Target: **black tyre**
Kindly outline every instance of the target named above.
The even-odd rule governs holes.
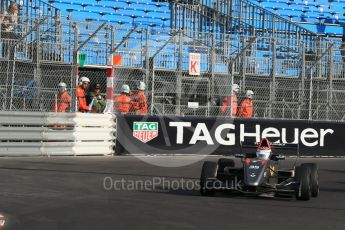
[[[317,164],[313,163],[304,163],[300,165],[303,167],[309,167],[310,173],[310,180],[311,196],[313,197],[317,197],[319,193],[319,183],[318,168]]]
[[[208,196],[212,196],[215,194],[215,190],[211,188],[207,188],[206,183],[207,179],[210,178],[215,178],[217,177],[217,173],[218,165],[216,162],[211,162],[207,161],[203,163],[200,180],[200,191],[201,195]]]
[[[311,195],[310,180],[310,171],[309,167],[301,166],[300,167],[296,167],[295,172],[295,180],[299,182],[300,183],[299,187],[296,191],[296,199],[299,200],[310,200]]]
[[[218,161],[218,173],[224,173],[224,169],[227,167],[234,167],[235,165],[235,163],[233,159],[221,158]]]

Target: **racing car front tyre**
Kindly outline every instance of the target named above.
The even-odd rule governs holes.
[[[295,172],[295,180],[299,182],[299,187],[296,191],[296,199],[299,200],[310,200],[311,194],[310,175],[310,171],[309,167],[303,166],[299,166],[301,167],[296,167]]]
[[[319,193],[318,173],[318,168],[317,164],[313,163],[304,163],[300,165],[303,167],[309,167],[310,173],[310,178],[311,196],[313,197],[317,197]]]
[[[206,161],[203,165],[200,179],[200,191],[201,195],[206,196],[212,196],[215,194],[215,190],[206,186],[207,179],[210,178],[216,178],[217,176],[218,164],[215,162]]]
[[[234,160],[225,158],[220,158],[218,161],[218,173],[224,173],[224,169],[227,167],[234,167],[235,165],[235,164]]]

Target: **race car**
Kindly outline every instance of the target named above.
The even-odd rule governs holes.
[[[241,144],[241,153],[234,156],[241,159],[242,163],[242,167],[236,168],[234,160],[225,158],[221,158],[216,162],[207,161],[203,163],[200,181],[200,191],[202,195],[209,196],[215,195],[215,191],[224,190],[241,193],[247,195],[257,195],[268,194],[277,197],[296,197],[297,200],[310,200],[311,197],[317,197],[319,193],[318,170],[317,164],[311,163],[304,163],[299,166],[295,166],[299,157],[299,149],[298,145],[290,144],[272,144],[266,138],[262,138],[260,142],[250,145]],[[285,160],[285,156],[273,153],[272,149],[297,149],[297,155],[293,167],[286,169],[280,169],[280,161]],[[256,153],[242,153],[244,148],[251,148],[256,147]]]

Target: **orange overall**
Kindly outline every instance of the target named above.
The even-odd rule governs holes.
[[[140,115],[146,115],[147,113],[147,99],[143,91],[138,91],[137,93],[133,94],[133,110],[135,111],[139,111],[140,113]]]
[[[66,110],[70,107],[71,99],[71,98],[67,91],[61,92],[56,96],[58,97],[54,97],[53,106],[53,112],[66,112]]]
[[[226,113],[230,105],[232,109],[231,114],[232,117],[236,117],[237,114],[238,100],[236,95],[233,95],[229,97],[224,97],[222,102],[221,111],[223,114]]]
[[[90,110],[90,109],[86,102],[85,91],[81,86],[78,86],[77,90],[76,91],[77,100],[78,104],[78,111],[81,112],[86,112]]]
[[[241,104],[241,105],[238,112],[238,116],[241,117],[249,118],[253,117],[253,104],[252,99],[246,98]]]
[[[123,93],[124,94],[118,95],[120,96],[115,97],[114,101],[115,105],[115,111],[121,113],[126,113],[130,112],[133,106],[133,104],[132,100],[128,95]]]

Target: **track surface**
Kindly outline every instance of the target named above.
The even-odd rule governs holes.
[[[130,191],[128,187],[124,190],[109,189],[111,181],[123,179],[129,181],[151,180],[159,178],[169,181],[185,179],[183,180],[197,181],[200,173],[202,161],[186,167],[170,168],[153,166],[131,156],[122,157],[68,157],[14,158],[0,158],[0,213],[8,216],[12,229],[37,230],[97,229],[101,230],[112,229],[270,229],[345,229],[345,159],[302,159],[301,162],[315,162],[319,164],[320,170],[320,197],[307,201],[297,201],[293,199],[255,198],[219,194],[215,197],[200,197],[198,191],[182,189],[180,185],[174,187],[158,186]],[[167,161],[183,161],[185,157],[165,157]],[[108,183],[104,189],[104,180],[108,176]],[[217,157],[210,157],[209,160],[216,161]],[[284,162],[290,164],[292,160]]]

